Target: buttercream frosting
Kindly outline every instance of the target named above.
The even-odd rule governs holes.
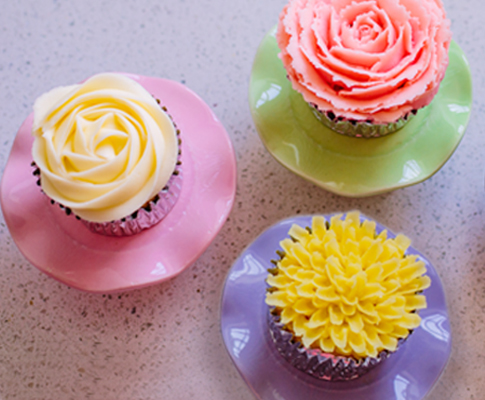
[[[343,220],[341,215],[332,216],[329,224],[321,216],[313,217],[311,228],[306,229],[294,224],[289,231],[290,238],[284,239],[280,244],[283,250],[282,257],[268,276],[267,281],[269,288],[266,299],[268,305],[276,308],[282,322],[306,348],[318,348],[327,353],[358,358],[375,357],[383,350],[395,351],[399,340],[407,337],[411,330],[419,326],[421,320],[416,311],[426,307],[426,297],[419,293],[430,286],[430,279],[426,274],[426,264],[415,255],[405,254],[411,240],[401,234],[389,239],[385,230],[376,235],[375,222],[368,220],[361,221],[359,212],[349,212]]]
[[[34,119],[32,131],[34,138],[32,153],[34,161],[41,172],[41,186],[46,195],[87,221],[104,222],[121,219],[136,211],[163,189],[173,173],[177,159],[178,150],[176,130],[170,116],[160,108],[157,102],[140,84],[124,75],[112,73],[103,73],[92,77],[83,83],[54,89],[38,98],[34,105]]]
[[[450,23],[446,18],[441,0],[290,0],[281,14],[276,37],[281,51],[280,55],[294,89],[300,92],[306,101],[317,106],[321,112],[331,111],[346,119],[384,124],[394,122],[408,113],[429,104],[437,92],[448,63],[448,50],[451,38]]]

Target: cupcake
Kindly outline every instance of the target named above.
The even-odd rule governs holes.
[[[32,150],[33,164],[43,192],[69,214],[74,214],[92,231],[107,235],[122,236],[135,234],[161,221],[173,207],[180,193],[182,180],[180,163],[179,132],[165,108],[160,106],[155,98],[134,80],[121,74],[103,73],[92,77],[81,84],[56,88],[38,98],[34,105],[34,119],[32,131],[34,138]]]
[[[385,0],[290,0],[280,15],[276,38],[281,51],[280,56],[292,86],[312,108],[316,117],[327,126],[340,133],[358,137],[377,137],[399,130],[419,109],[429,104],[437,92],[448,65],[448,49],[451,41],[450,22],[446,18],[441,0]]]
[[[386,230],[377,234],[375,222],[361,218],[359,212],[350,212],[345,217],[337,215],[326,221],[324,217],[314,216],[311,227],[291,226],[289,237],[280,242],[282,251],[277,251],[280,258],[270,270],[267,279],[268,288],[266,299],[270,332],[279,353],[292,365],[310,375],[320,379],[333,381],[354,379],[362,375],[397,351],[399,346],[420,324],[421,319],[417,312],[426,307],[426,298],[421,292],[430,286],[430,280],[426,273],[426,263],[416,256],[405,254],[411,240],[401,234],[389,238]]]

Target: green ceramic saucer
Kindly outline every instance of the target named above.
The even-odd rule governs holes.
[[[278,55],[279,51],[273,29],[264,38],[257,52],[251,75],[249,93],[250,108],[256,127],[267,150],[285,167],[306,179],[327,190],[343,196],[360,197],[375,195],[421,182],[430,177],[440,169],[456,149],[465,131],[470,115],[472,100],[471,74],[464,54],[456,43],[452,41],[449,53],[449,66],[438,93],[430,105],[420,110],[417,115],[400,130],[387,136],[369,139],[347,137],[332,131],[317,120],[300,94],[293,90]]]

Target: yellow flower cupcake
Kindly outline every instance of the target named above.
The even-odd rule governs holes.
[[[289,237],[281,242],[280,260],[275,261],[276,267],[269,270],[267,281],[269,286],[266,302],[270,308],[270,330],[280,353],[293,365],[311,375],[326,380],[346,380],[358,377],[396,351],[400,343],[419,325],[421,320],[417,311],[426,307],[426,298],[421,292],[430,286],[431,280],[426,274],[426,263],[414,255],[405,254],[411,240],[401,234],[389,238],[386,230],[376,233],[376,222],[361,218],[359,212],[350,212],[345,217],[337,215],[326,221],[324,217],[317,216],[312,219],[312,226],[306,228],[295,225],[290,228]]]

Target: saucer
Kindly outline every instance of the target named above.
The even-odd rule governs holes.
[[[280,249],[279,242],[288,236],[288,232],[292,224],[296,223],[301,226],[311,226],[311,216],[298,216],[281,221],[265,231],[244,251],[229,271],[223,291],[221,313],[221,326],[223,339],[228,352],[239,372],[257,398],[261,400],[350,400],[361,399],[384,400],[422,400],[430,391],[444,370],[451,352],[451,333],[443,286],[435,269],[423,255],[411,247],[407,250],[407,254],[416,254],[427,263],[427,274],[431,279],[431,286],[425,291],[428,307],[419,312],[422,322],[392,356],[360,378],[345,382],[335,382],[321,381],[305,374],[286,362],[278,352],[270,336],[267,319],[267,308],[265,301],[267,269],[273,267],[269,260],[277,258],[275,251]],[[377,232],[386,228],[377,224]],[[388,237],[395,237],[392,233],[388,231]]]
[[[422,109],[399,131],[379,138],[365,139],[348,137],[335,133],[318,121],[301,95],[292,88],[282,63],[278,56],[279,51],[273,28],[264,38],[257,52],[250,79],[249,100],[252,115],[258,132],[265,146],[275,159],[291,171],[333,193],[351,197],[362,197],[380,194],[424,181],[437,172],[454,152],[464,134],[470,115],[472,100],[471,75],[467,60],[458,45],[452,41],[449,52],[449,66],[438,93],[430,105]]]
[[[184,179],[179,199],[170,213],[157,225],[136,235],[125,237],[108,237],[92,232],[72,216],[66,216],[58,206],[51,205],[49,200],[40,190],[33,175],[31,149],[33,141],[31,130],[33,115],[29,116],[17,133],[4,173],[0,189],[0,200],[5,220],[15,243],[27,260],[40,270],[61,282],[84,291],[105,293],[138,288],[158,283],[174,277],[190,266],[206,249],[224,224],[233,205],[236,187],[236,166],[234,150],[225,129],[207,105],[197,95],[180,83],[164,79],[125,74],[137,81],[166,106],[181,132]]]

